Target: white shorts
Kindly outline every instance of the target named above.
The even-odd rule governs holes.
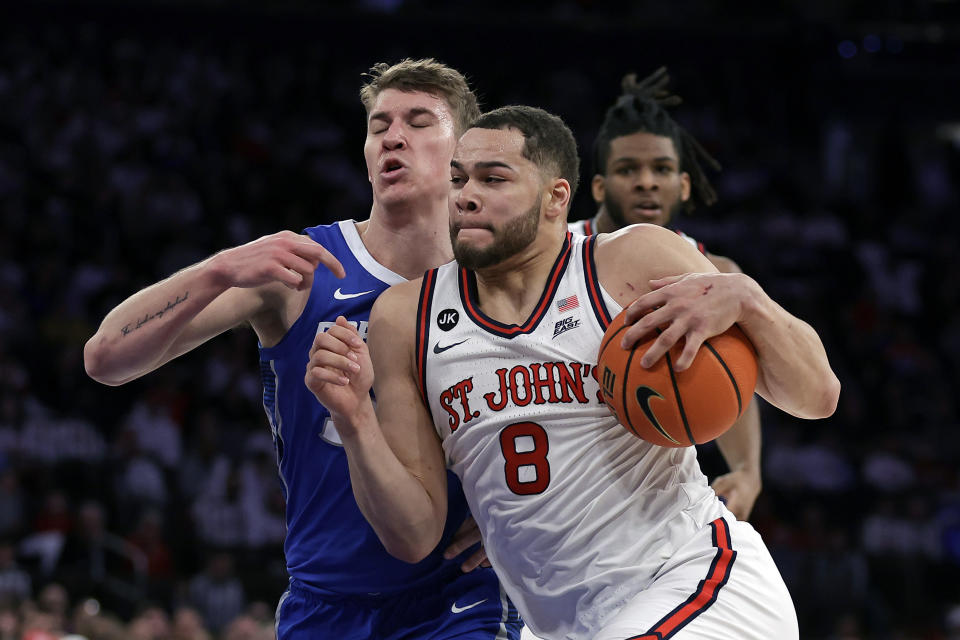
[[[749,523],[738,521],[730,515],[712,522],[701,530],[669,559],[648,587],[628,601],[596,635],[594,640],[768,640],[795,640],[799,638],[798,624],[792,599],[774,562],[761,538]]]

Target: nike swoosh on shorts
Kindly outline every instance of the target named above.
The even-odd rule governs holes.
[[[487,598],[482,600],[462,607],[457,606],[456,602],[452,603],[451,609],[452,613],[457,614],[462,612],[473,608],[487,601]]]

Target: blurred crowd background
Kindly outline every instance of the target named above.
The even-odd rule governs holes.
[[[108,310],[134,291],[216,251],[277,230],[368,216],[370,195],[361,151],[365,125],[358,94],[362,73],[375,62],[431,55],[467,73],[487,108],[515,102],[540,106],[562,115],[577,135],[589,184],[593,136],[625,73],[669,66],[675,90],[686,99],[675,115],[725,167],[713,177],[721,203],[679,219],[675,225],[737,262],[786,307],[818,329],[844,387],[836,416],[819,422],[798,421],[764,405],[764,490],[751,518],[769,545],[796,601],[803,638],[960,639],[960,268],[960,3],[949,0],[867,2],[601,2],[451,2],[368,0],[356,3],[261,2],[27,3],[0,8],[0,640],[82,637],[92,640],[265,640],[273,637],[273,607],[285,588],[283,503],[272,444],[260,400],[255,334],[236,329],[141,380],[116,389],[100,386],[85,376],[81,349]],[[700,455],[710,475],[723,471],[716,449],[706,445]],[[572,219],[593,215],[587,188],[575,198]]]

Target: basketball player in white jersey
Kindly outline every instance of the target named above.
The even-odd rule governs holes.
[[[567,228],[578,234],[610,233],[631,224],[649,223],[673,229],[699,250],[722,272],[741,272],[740,267],[731,258],[707,252],[703,245],[673,226],[681,211],[692,212],[698,205],[710,207],[717,202],[717,195],[707,175],[706,167],[719,171],[720,165],[685,128],[673,119],[667,108],[683,102],[669,90],[670,79],[665,67],[661,67],[639,82],[633,73],[625,75],[621,83],[623,92],[606,112],[594,142],[593,156],[594,174],[590,185],[592,197],[599,207],[593,218],[569,223]],[[734,425],[715,441],[729,472],[718,475],[711,485],[727,506],[739,519],[748,519],[762,487],[761,462],[761,427],[759,402],[749,403]]]
[[[707,485],[692,448],[663,449],[629,435],[602,402],[596,376],[596,353],[607,322],[624,307],[629,307],[625,347],[658,326],[666,328],[640,360],[648,368],[682,337],[686,343],[674,367],[686,370],[703,341],[738,323],[752,340],[759,356],[758,392],[773,405],[800,418],[822,418],[834,412],[840,388],[815,330],[774,303],[747,275],[719,273],[709,261],[675,233],[653,225],[636,225],[612,234],[576,238],[566,230],[566,216],[579,174],[574,137],[559,118],[530,107],[505,107],[482,116],[460,139],[451,163],[450,226],[456,262],[428,271],[423,279],[394,286],[380,297],[370,316],[369,351],[352,326],[342,320],[315,339],[304,380],[340,426],[357,502],[390,553],[416,562],[435,546],[444,526],[447,465],[458,475],[494,569],[534,633],[549,639],[791,639],[799,636],[791,598],[763,542],[749,524],[735,519]],[[376,367],[376,409],[369,400]]]

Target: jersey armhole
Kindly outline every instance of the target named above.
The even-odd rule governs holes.
[[[426,387],[426,374],[427,352],[433,298],[438,269],[436,268],[426,272],[423,278],[418,305],[415,345],[417,376],[417,382],[425,407],[430,411]]]
[[[597,273],[594,257],[598,235],[591,235],[584,240],[582,248],[583,256],[582,260],[586,286],[588,291],[591,307],[600,326],[605,332],[611,322],[612,318],[605,301]]]

